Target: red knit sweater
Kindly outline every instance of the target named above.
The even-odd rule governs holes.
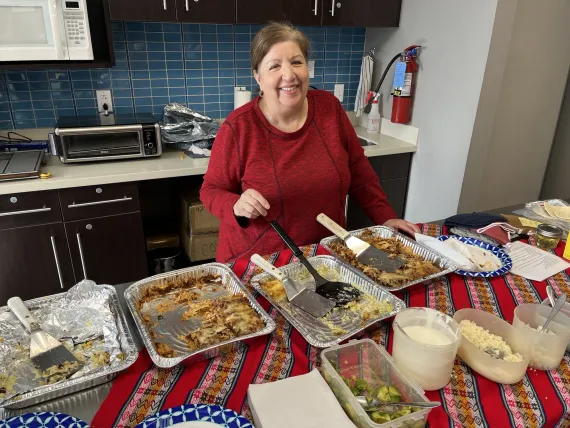
[[[396,217],[362,148],[352,125],[337,99],[330,92],[310,90],[308,94],[308,117],[302,128],[292,133],[282,132],[269,123],[259,108],[257,98],[231,113],[221,127],[216,137],[200,196],[206,208],[221,219],[216,259],[220,262],[227,262],[240,257],[248,257],[255,253],[266,255],[285,248],[284,244],[268,222],[276,219],[299,246],[317,242],[331,234],[315,220],[321,211],[340,224],[345,225],[345,206],[347,193],[362,206],[373,222],[379,224]],[[232,208],[243,192],[250,188],[256,190],[267,199],[271,207],[266,218],[262,217],[249,221],[245,228],[239,225]]]

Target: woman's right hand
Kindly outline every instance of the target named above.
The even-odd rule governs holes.
[[[240,197],[240,198],[234,205],[233,210],[235,215],[239,217],[244,217],[254,219],[260,216],[266,216],[270,206],[266,199],[258,192],[252,189],[247,189]]]

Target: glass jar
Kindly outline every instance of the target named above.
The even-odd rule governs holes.
[[[561,238],[563,233],[562,229],[556,226],[551,225],[547,224],[540,224],[537,228],[536,242],[536,246],[544,250],[548,250],[556,248]]]

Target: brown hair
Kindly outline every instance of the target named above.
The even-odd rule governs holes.
[[[308,60],[310,46],[310,42],[306,35],[291,24],[287,22],[270,22],[257,32],[252,42],[250,54],[252,70],[257,71],[260,63],[274,44],[287,41],[295,42],[298,45],[306,60]]]

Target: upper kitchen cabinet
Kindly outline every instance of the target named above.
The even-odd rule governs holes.
[[[399,26],[401,4],[403,0],[322,0],[322,25],[331,26],[350,26],[373,27],[395,27]]]
[[[201,23],[235,23],[236,14],[235,7],[235,0],[109,0],[110,6],[110,15],[112,20],[135,21],[156,21],[160,22],[165,21]]]
[[[202,23],[209,23],[230,24],[235,23],[236,14],[235,5],[235,0],[176,0],[177,16],[179,22]]]
[[[250,23],[257,24],[264,24],[270,21],[274,21],[287,20],[296,25],[317,26],[321,24],[322,9],[321,0],[275,0],[271,1],[261,0],[237,0],[236,9],[236,22],[239,24],[246,24]]]
[[[176,10],[176,4],[175,0],[109,0],[110,16],[112,20],[133,21],[177,21]]]

